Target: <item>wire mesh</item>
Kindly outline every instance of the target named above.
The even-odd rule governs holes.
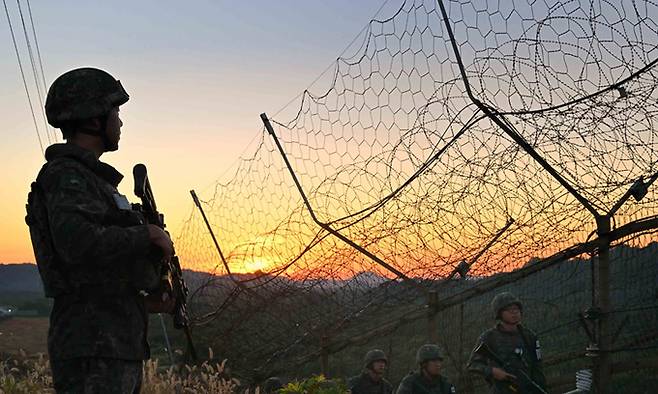
[[[635,186],[634,196],[648,192],[640,201],[629,199],[614,216],[613,229],[656,214],[656,194],[650,183],[658,170],[656,144],[658,33],[658,4],[651,1],[456,1],[405,1],[388,18],[370,21],[363,43],[353,55],[337,59],[331,84],[319,92],[304,91],[291,119],[272,119],[274,130],[302,190],[297,189],[273,139],[263,131],[260,143],[228,180],[216,184],[212,193],[200,193],[213,229],[226,256],[226,270],[197,211],[192,212],[176,245],[186,268],[210,271],[214,276],[199,276],[194,299],[197,330],[208,343],[255,381],[277,371],[291,375],[317,371],[320,353],[329,352],[339,365],[331,373],[347,376],[347,367],[357,369],[363,346],[387,349],[400,357],[391,363],[394,379],[399,379],[416,347],[428,339],[427,330],[416,326],[427,313],[425,290],[437,289],[446,298],[496,277],[545,262],[545,258],[596,238],[595,212],[606,215]],[[476,334],[491,323],[486,306],[496,291],[513,290],[529,304],[528,323],[547,338],[546,347],[582,354],[588,342],[574,314],[592,304],[590,258],[582,252],[530,275],[518,283],[503,283],[444,307],[439,314],[441,341],[450,354],[450,377],[467,385],[463,365]],[[613,324],[623,324],[617,339],[623,348],[654,345],[628,345],[650,334],[656,319],[639,319],[641,311],[626,311],[633,305],[655,304],[656,271],[645,262],[656,253],[650,228],[616,241],[613,247]],[[381,258],[418,284],[421,290],[407,288],[398,277],[315,223],[300,194],[305,196],[318,221]],[[580,357],[559,355],[549,350],[546,357],[559,357],[548,371],[555,376],[574,369]],[[445,280],[463,260],[470,264],[469,280]]]

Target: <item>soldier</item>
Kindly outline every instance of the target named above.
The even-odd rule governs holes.
[[[491,393],[499,394],[512,393],[545,393],[545,378],[542,371],[540,346],[536,335],[530,330],[521,325],[523,305],[519,299],[509,292],[504,292],[495,296],[491,304],[494,316],[498,321],[495,327],[489,329],[480,336],[472,353],[468,365],[468,371],[482,375],[490,383]]]
[[[419,366],[419,370],[413,372],[405,377],[401,382],[397,389],[396,394],[452,394],[456,393],[456,388],[445,379],[441,374],[442,362],[444,358],[440,349],[437,345],[431,344],[425,344],[418,349],[416,356],[416,361]]]
[[[50,87],[45,106],[48,121],[53,127],[60,128],[67,143],[50,145],[45,152],[46,162],[39,173],[28,197],[26,222],[29,226],[34,251],[46,296],[54,298],[48,337],[48,347],[54,387],[58,393],[139,393],[141,385],[143,360],[149,357],[147,338],[147,312],[171,312],[175,300],[151,297],[148,310],[144,298],[138,291],[136,275],[144,264],[154,264],[149,249],[161,250],[164,261],[173,253],[172,242],[167,234],[155,225],[147,224],[116,189],[123,176],[111,166],[98,160],[101,154],[118,150],[122,124],[119,115],[119,106],[127,102],[129,97],[120,82],[104,71],[92,68],[79,68],[61,75]]]
[[[391,384],[383,377],[387,367],[388,360],[384,352],[378,349],[374,349],[367,352],[364,358],[364,369],[362,373],[348,380],[348,388],[352,394],[392,394],[393,389]]]

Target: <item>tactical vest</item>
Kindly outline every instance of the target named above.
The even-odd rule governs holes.
[[[420,372],[411,372],[412,384],[412,394],[451,394],[455,393],[454,385],[450,384],[442,375],[439,379],[434,385],[428,386],[423,380],[422,376]]]
[[[534,369],[539,362],[541,358],[539,344],[535,337],[530,338],[530,333],[520,325],[518,327],[518,334],[523,345],[524,351],[523,357],[527,351],[530,370]],[[506,355],[501,354],[497,344],[493,339],[494,331],[489,331],[483,339],[485,344],[491,349],[498,353],[502,358]]]
[[[108,295],[131,293],[136,293],[142,291],[149,293],[155,292],[160,285],[162,252],[153,245],[146,259],[139,259],[122,270],[113,270],[114,278],[101,280],[88,279],[99,275],[77,275],[73,277],[56,251],[50,229],[44,191],[40,183],[41,176],[52,162],[44,164],[37,177],[36,181],[32,182],[26,206],[26,223],[29,227],[32,244],[38,269],[43,285],[45,296],[52,298],[62,295],[77,295],[89,293]],[[140,212],[133,210],[117,210],[110,210],[102,225],[113,225],[125,227],[145,224],[143,216]],[[76,160],[70,158],[57,160]],[[80,266],[77,270],[85,270]],[[88,269],[93,270],[93,266]]]
[[[378,382],[372,382],[367,375],[364,374],[354,377],[350,383],[350,387],[349,388],[352,394],[392,394],[392,386],[384,379]]]
[[[518,328],[518,334],[522,344],[523,350],[518,352],[514,349],[515,356],[519,359],[519,363],[525,364],[526,372],[531,378],[537,380],[537,375],[541,373],[539,366],[541,358],[539,343],[535,336],[519,325]],[[483,340],[485,344],[507,362],[509,362],[509,354],[502,354],[504,353],[495,342],[493,337],[495,331],[491,330],[484,336]],[[495,385],[500,392],[510,392],[505,382],[491,380],[489,383]],[[531,387],[522,387],[522,392],[537,392]],[[514,374],[518,374],[516,370],[511,370],[510,373]],[[545,384],[543,379],[538,383],[541,385]],[[522,357],[527,363],[520,361]],[[523,380],[518,381],[523,383]]]

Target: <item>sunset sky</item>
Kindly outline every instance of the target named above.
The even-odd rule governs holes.
[[[147,165],[159,206],[164,214],[174,235],[193,206],[188,191],[193,188],[201,192],[230,171],[233,164],[261,132],[262,124],[258,115],[262,112],[274,113],[287,104],[330,66],[382,6],[383,0],[286,1],[198,1],[187,3],[168,1],[33,1],[31,5],[47,85],[64,72],[77,67],[92,66],[107,70],[123,83],[132,98],[120,111],[124,123],[120,152],[104,155],[102,159],[113,165],[126,176],[119,190],[133,199],[131,169],[135,163],[141,162]],[[27,191],[43,161],[4,10],[0,46],[0,118],[4,137],[0,149],[0,161],[2,168],[0,246],[0,263],[34,262],[27,228],[23,219]],[[9,0],[8,7],[44,148],[48,143],[17,4]],[[31,29],[26,2],[22,2],[23,13],[30,35]]]
[[[2,2],[7,4],[44,149],[60,132],[46,132],[42,109],[46,88],[38,92],[30,60],[18,4],[22,4],[25,26],[37,57],[28,3],[31,7],[47,84],[68,70],[86,66],[102,68],[121,80],[132,99],[120,109],[124,124],[119,151],[101,157],[127,176],[119,190],[133,200],[131,167],[137,163],[146,163],[155,194],[185,268],[240,272],[287,270],[335,275],[374,269],[343,242],[325,237],[314,246],[320,227],[313,222],[272,139],[264,133],[259,113],[267,112],[310,204],[323,222],[341,222],[344,235],[409,273],[419,269],[434,276],[475,255],[511,217],[516,223],[483,259],[482,270],[514,269],[532,257],[546,256],[588,236],[596,224],[591,213],[502,130],[478,114],[466,92],[436,2],[366,1],[194,2],[190,5],[171,1],[107,2],[41,1]],[[587,2],[549,8],[545,2],[516,5],[488,3],[485,11],[471,3],[451,2],[449,13],[471,85],[491,104],[510,112],[507,119],[564,178],[602,212],[616,203],[638,177],[655,173],[656,132],[653,126],[655,85],[649,77],[628,82],[627,97],[606,89],[612,81],[620,81],[656,59],[655,6],[621,12],[610,4],[595,13]],[[27,191],[43,160],[6,17],[3,17],[0,110],[5,139],[0,146],[2,165],[0,263],[32,262],[33,256],[23,212]],[[227,261],[224,266],[188,193],[194,188],[202,200]],[[653,213],[652,196],[640,204],[628,203],[617,214],[616,226],[628,222],[644,208]],[[592,39],[584,50],[576,30]],[[434,157],[439,157],[417,177],[413,174]],[[565,103],[570,110],[544,110]],[[592,94],[601,91],[589,102],[575,100]],[[626,36],[616,38],[620,25],[626,27]],[[608,54],[592,61],[589,52]]]

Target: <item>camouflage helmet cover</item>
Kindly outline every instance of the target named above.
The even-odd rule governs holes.
[[[384,351],[378,349],[374,349],[367,352],[364,358],[364,364],[365,368],[369,368],[373,362],[378,361],[384,361],[388,364],[388,360]]]
[[[422,364],[428,361],[433,360],[443,360],[444,358],[443,354],[438,346],[434,344],[425,344],[420,347],[417,352],[416,357],[416,361],[418,364]]]
[[[495,319],[499,318],[501,311],[505,308],[511,305],[517,305],[522,311],[523,306],[520,300],[510,292],[502,292],[494,297],[491,304],[492,309]]]
[[[279,377],[271,377],[267,379],[266,380],[263,385],[263,392],[266,393],[273,393],[283,388],[283,385]]]
[[[121,105],[129,101],[129,96],[119,81],[103,70],[92,68],[80,68],[66,72],[55,80],[48,91],[45,107],[48,123],[54,127],[59,128],[67,122],[92,118],[106,115],[113,108]]]

